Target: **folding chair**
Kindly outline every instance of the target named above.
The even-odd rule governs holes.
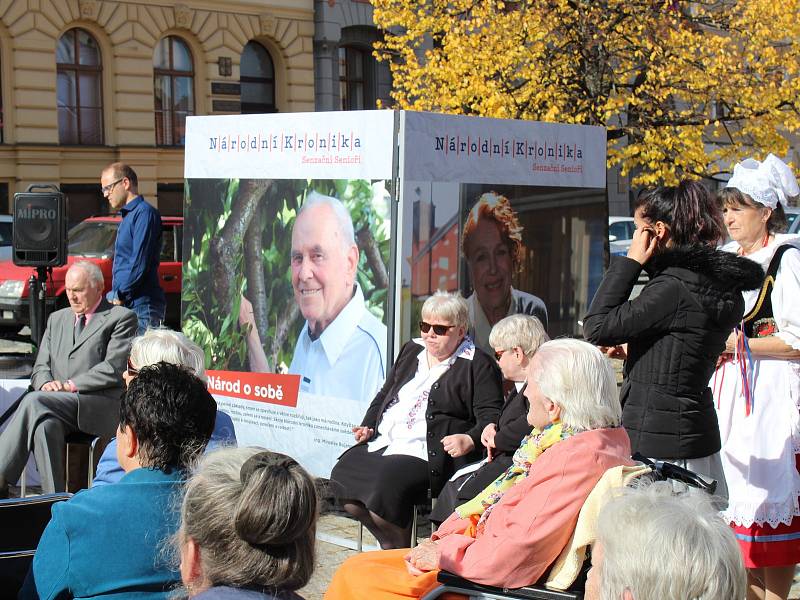
[[[96,464],[95,458],[98,448],[101,452],[108,443],[108,439],[79,431],[66,436],[65,441],[66,445],[65,462],[67,481],[69,483],[70,470],[74,455],[74,451],[70,451],[70,446],[86,446],[88,450],[87,488],[91,488],[94,477]],[[100,456],[97,456],[98,461]]]
[[[29,570],[41,536],[50,520],[52,504],[71,498],[71,494],[62,493],[22,498],[0,500],[0,553],[0,590],[9,597],[16,597],[16,593],[21,587]]]

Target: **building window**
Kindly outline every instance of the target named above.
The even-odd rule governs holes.
[[[342,110],[374,109],[376,105],[375,72],[375,60],[369,50],[356,46],[339,46],[339,55],[340,101]]]
[[[100,50],[96,40],[90,33],[83,29],[75,28],[64,33],[58,41],[56,52],[57,72],[57,99],[59,138],[61,144],[99,145],[104,144],[102,104],[102,64]]]
[[[193,86],[193,60],[187,44],[178,37],[168,36],[158,43],[154,56],[154,84],[156,144],[160,146],[184,146],[186,116],[194,115],[195,109]]]
[[[240,69],[241,103],[241,114],[266,113],[272,113],[277,112],[275,101],[275,88],[274,65],[269,52],[259,43],[250,40],[246,45],[241,56]]]

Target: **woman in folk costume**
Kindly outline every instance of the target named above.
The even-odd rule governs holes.
[[[711,383],[718,413],[722,444],[722,463],[729,490],[729,505],[724,515],[735,531],[748,571],[748,599],[786,599],[789,593],[796,565],[800,560],[800,476],[798,472],[800,447],[800,304],[800,236],[780,234],[787,224],[783,208],[788,198],[800,194],[796,179],[787,165],[771,154],[762,163],[749,158],[737,165],[725,189],[720,192],[726,226],[732,241],[722,248],[746,257],[760,264],[766,274],[760,290],[744,291],[745,315],[740,325],[732,332]]]

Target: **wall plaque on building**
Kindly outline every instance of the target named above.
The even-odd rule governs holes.
[[[214,99],[212,102],[212,111],[217,112],[240,112],[241,106],[239,101],[229,100],[218,100]]]
[[[237,82],[211,82],[211,91],[212,95],[240,96],[240,84]]]

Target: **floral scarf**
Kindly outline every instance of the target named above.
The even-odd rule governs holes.
[[[535,428],[522,441],[519,448],[514,453],[512,465],[502,474],[471,500],[457,507],[455,512],[462,518],[469,519],[473,524],[464,534],[474,537],[483,532],[486,520],[494,507],[509,489],[527,477],[534,461],[546,450],[555,444],[580,432],[578,429],[564,425],[558,421],[548,425],[542,430]]]

